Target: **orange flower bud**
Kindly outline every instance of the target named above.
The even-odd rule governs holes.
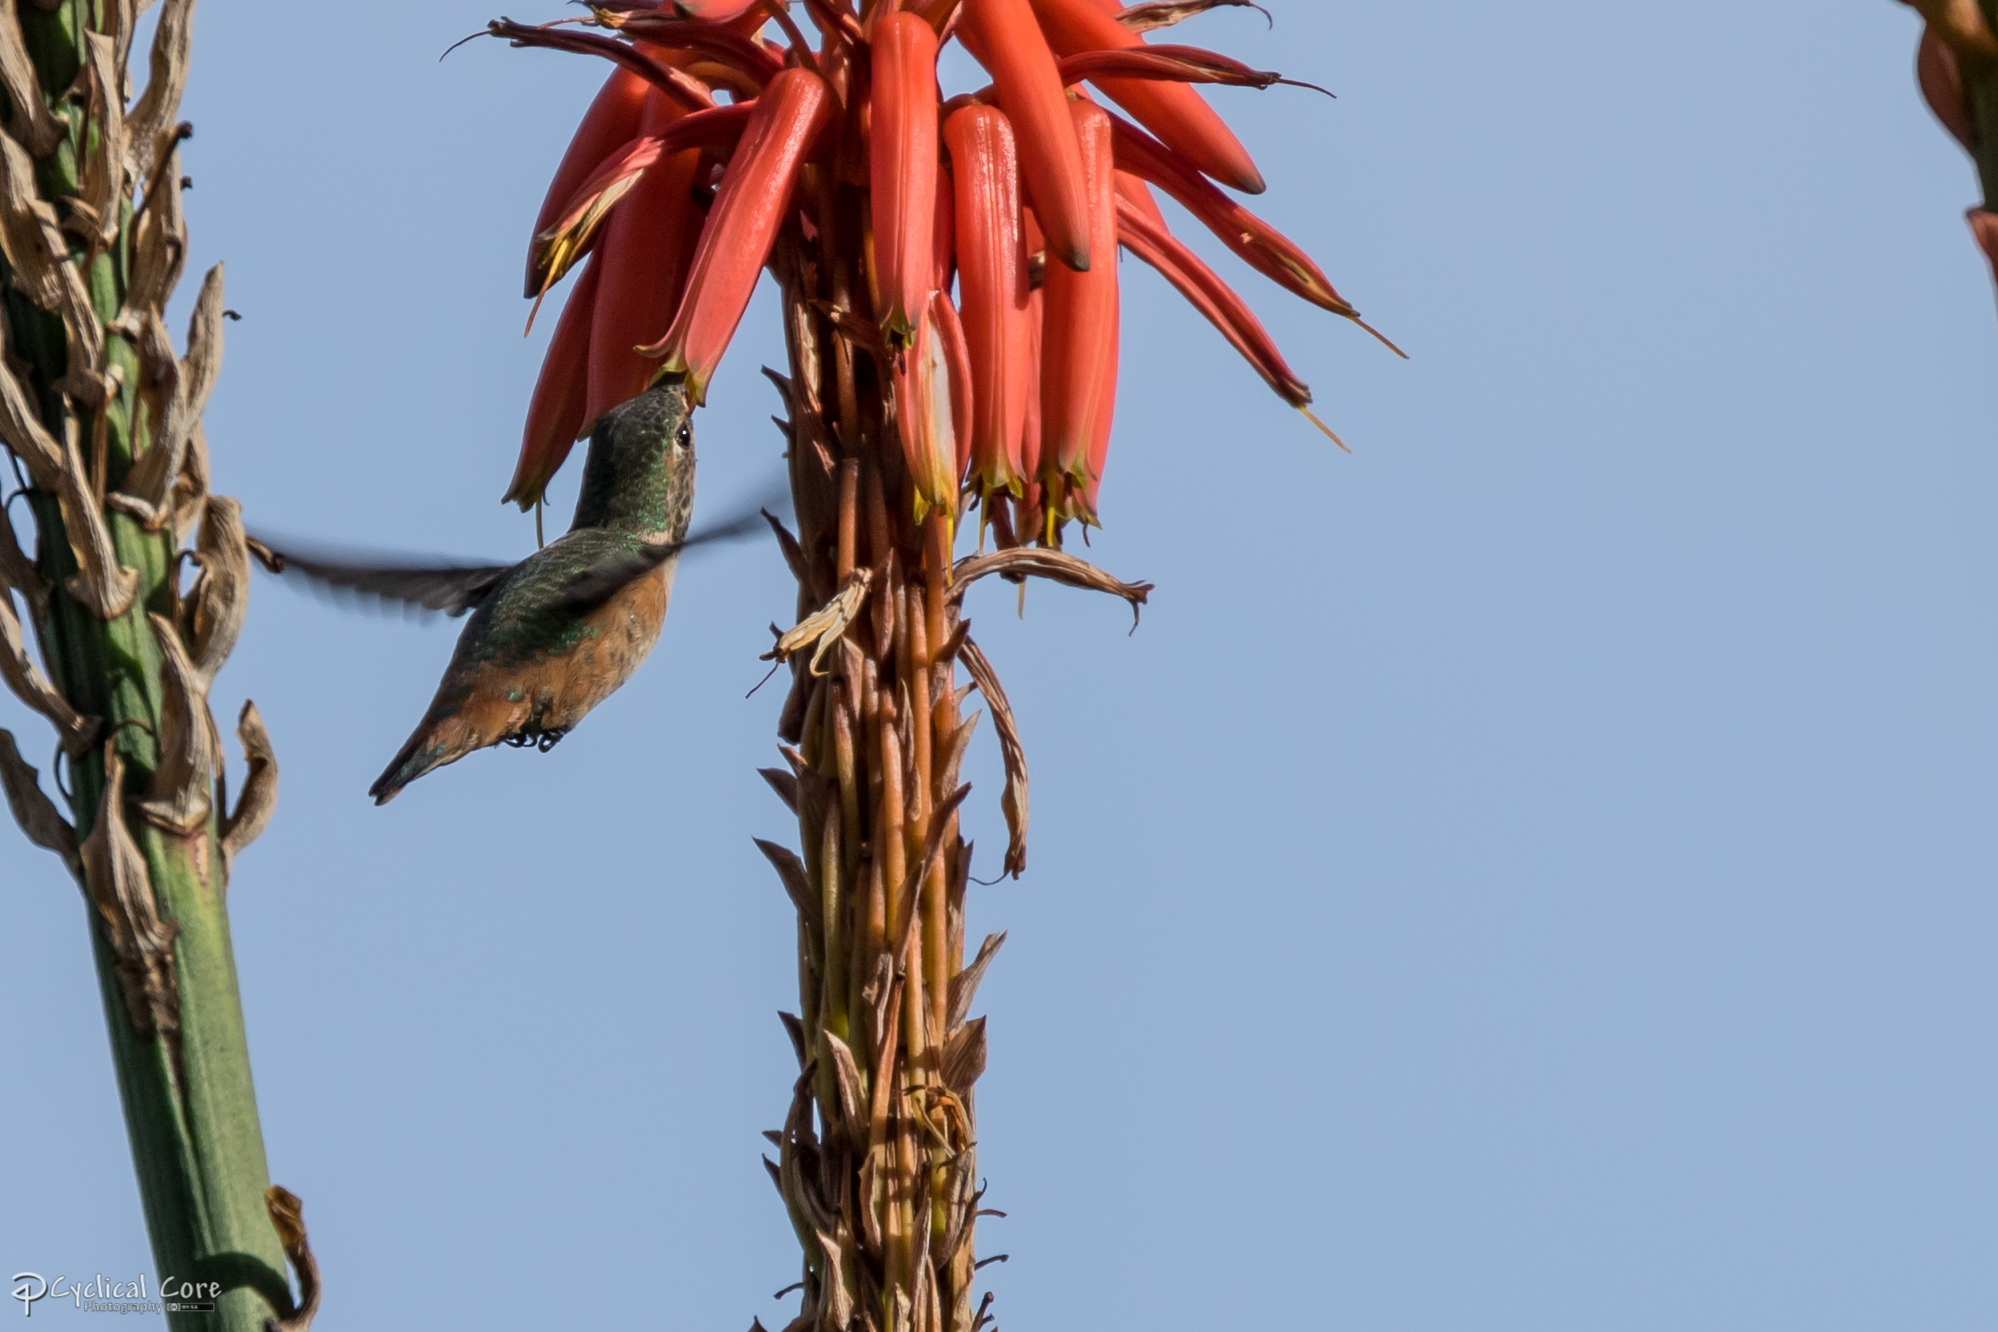
[[[871,102],[870,174],[874,251],[882,327],[891,347],[907,346],[933,286],[938,156],[937,38],[933,28],[915,13],[895,12],[884,15],[875,26],[871,43],[873,75]]]
[[[1051,499],[1059,477],[1067,476],[1079,484],[1087,480],[1087,455],[1117,331],[1118,278],[1116,261],[1117,227],[1109,114],[1089,101],[1075,100],[1068,104],[1081,149],[1088,194],[1091,250],[1102,259],[1084,274],[1055,263],[1047,265],[1044,282],[1046,309],[1041,368],[1042,443],[1038,474]]]
[[[581,185],[614,153],[637,134],[648,84],[634,73],[619,68],[610,75],[584,115],[550,183],[534,228],[525,284],[525,297],[539,297],[545,287],[539,238],[568,210]]]
[[[1094,80],[1103,91],[1208,176],[1248,193],[1262,193],[1266,186],[1248,152],[1196,90],[1180,83],[1106,77]],[[1085,0],[1030,0],[1051,48],[1062,57],[1093,51],[1144,48],[1144,39]]]
[[[591,334],[600,265],[594,261],[587,266],[570,293],[544,359],[528,409],[516,471],[502,502],[517,502],[522,510],[532,508],[584,429]]]
[[[781,71],[754,102],[752,116],[722,182],[700,245],[679,311],[665,337],[644,352],[665,357],[665,371],[686,374],[692,400],[704,402],[706,386],[744,312],[783,219],[803,161],[826,119],[828,92],[819,76],[795,66]]]
[[[1091,264],[1088,194],[1079,147],[1054,59],[1027,0],[965,0],[959,38],[994,78],[998,99],[1017,135],[1020,177],[1046,235],[1054,257],[1071,269],[1085,272]]]
[[[954,113],[943,127],[951,158],[957,205],[957,247],[964,329],[971,369],[973,416],[969,431],[973,485],[984,495],[1001,489],[1018,493],[1022,474],[1021,439],[1033,366],[1027,360],[1028,285],[1017,172],[1017,151],[1010,123],[997,107],[971,106]]]

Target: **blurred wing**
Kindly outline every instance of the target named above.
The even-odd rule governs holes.
[[[766,529],[769,520],[762,506],[739,510],[719,523],[696,529],[680,542],[650,545],[630,556],[608,561],[594,568],[571,584],[551,605],[550,609],[570,613],[585,613],[602,605],[625,586],[659,567],[665,560],[690,548],[742,540]]]
[[[253,538],[250,547],[267,569],[280,575],[295,573],[332,593],[368,597],[425,611],[460,616],[478,605],[509,573],[514,565],[443,562],[371,552],[344,550],[286,542],[275,543]]]

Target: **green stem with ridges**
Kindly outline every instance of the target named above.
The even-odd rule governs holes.
[[[138,1031],[128,1010],[114,957],[92,908],[88,912],[111,1046],[159,1280],[220,1285],[214,1313],[168,1314],[175,1332],[261,1332],[268,1318],[292,1312],[283,1251],[266,1209],[267,1166],[253,1088],[228,920],[218,812],[211,809],[206,825],[185,838],[160,830],[133,813],[127,820],[145,861],[161,916],[178,927],[173,950],[180,1027],[176,1041]],[[40,533],[38,564],[54,590],[44,641],[51,676],[74,707],[102,719],[128,769],[128,791],[143,791],[156,764],[164,704],[161,657],[147,613],[176,618],[176,541],[171,523],[157,534],[115,511],[106,518],[120,564],[138,574],[139,595],[127,613],[107,623],[61,591],[77,568],[55,496],[33,489],[28,497]],[[76,194],[87,129],[81,107],[65,98],[79,68],[79,31],[93,15],[83,0],[72,0],[50,13],[30,4],[16,7],[26,45],[69,137],[39,168],[42,192],[52,200]],[[4,300],[10,344],[30,368],[29,383],[49,430],[60,440],[72,410],[86,442],[96,426],[89,408],[67,404],[55,387],[67,369],[63,323],[10,290]],[[124,368],[126,389],[103,407],[108,444],[106,490],[115,489],[145,444],[136,397],[140,364],[133,344],[107,329],[108,363]],[[85,280],[99,318],[108,326],[122,308],[129,250],[122,230],[118,242],[92,261]],[[74,764],[71,802],[80,840],[91,835],[105,781],[102,752],[92,750]]]

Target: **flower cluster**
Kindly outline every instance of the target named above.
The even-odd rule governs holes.
[[[1153,194],[1162,189],[1255,270],[1301,299],[1358,323],[1358,314],[1304,251],[1236,200],[1265,188],[1253,159],[1194,85],[1267,87],[1284,79],[1198,47],[1148,43],[1144,34],[1236,0],[1121,5],[1111,0],[891,0],[805,0],[815,44],[776,0],[598,0],[588,17],[533,27],[500,20],[490,30],[517,43],[597,54],[617,65],[576,131],[535,225],[526,290],[535,299],[586,260],[555,332],[530,407],[510,499],[529,507],[596,418],[662,373],[683,373],[700,400],[784,226],[812,231],[833,191],[864,191],[865,225],[852,308],[835,312],[841,334],[878,361],[918,511],[954,519],[976,501],[1003,545],[1036,538],[1053,545],[1066,521],[1094,524],[1115,411],[1120,304],[1118,246],[1159,270],[1285,401],[1310,415],[1311,395],[1239,294],[1172,232]],[[937,80],[939,50],[954,38],[990,73],[991,85],[944,101]]]

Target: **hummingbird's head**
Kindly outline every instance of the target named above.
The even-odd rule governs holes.
[[[664,535],[676,541],[684,537],[691,510],[695,471],[695,454],[691,418],[692,408],[682,376],[666,374],[640,395],[606,412],[592,430],[576,517],[576,526],[625,525],[647,535]]]

